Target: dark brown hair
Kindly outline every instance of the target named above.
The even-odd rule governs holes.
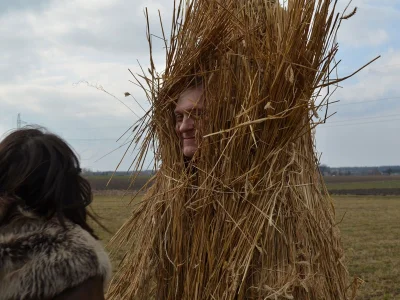
[[[90,183],[80,175],[80,164],[77,156],[68,144],[59,137],[41,128],[24,128],[11,133],[0,142],[0,197],[10,197],[22,203],[28,209],[45,218],[50,218],[56,215],[61,224],[65,225],[65,218],[82,227],[95,237],[93,230],[86,221],[87,215],[92,216],[86,210],[86,206],[92,202],[92,193]]]

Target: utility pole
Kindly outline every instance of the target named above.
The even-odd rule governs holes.
[[[20,129],[21,127],[21,122],[22,124],[20,113],[18,113],[17,122],[17,129]]]
[[[18,112],[17,121],[17,129],[20,129],[22,126],[22,124],[27,124],[27,122],[22,121],[21,116],[20,112],[19,114]]]

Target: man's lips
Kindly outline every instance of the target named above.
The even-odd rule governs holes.
[[[194,139],[194,137],[183,137],[183,140],[187,140]]]

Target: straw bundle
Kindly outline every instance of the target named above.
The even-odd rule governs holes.
[[[166,51],[166,68],[162,74],[157,74],[151,57],[149,74],[134,75],[153,107],[136,128],[136,141],[143,141],[141,152],[134,163],[137,169],[141,167],[148,148],[153,147],[158,170],[144,199],[135,209],[131,217],[118,232],[112,243],[116,249],[127,249],[121,268],[109,291],[109,299],[347,299],[355,295],[350,292],[348,274],[343,263],[344,257],[332,204],[318,171],[313,142],[314,115],[327,101],[316,104],[316,98],[323,88],[339,81],[329,79],[333,60],[338,48],[335,39],[340,22],[348,17],[335,15],[335,0],[289,0],[284,8],[275,1],[249,0],[193,0],[179,2],[175,8],[169,43],[164,36]],[[190,161],[184,159],[179,138],[174,131],[174,110],[178,97],[185,89],[197,85],[203,86],[205,110],[196,123],[199,149]],[[150,50],[153,44],[148,31]]]

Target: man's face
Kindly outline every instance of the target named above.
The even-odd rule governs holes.
[[[198,146],[195,138],[196,132],[195,126],[198,118],[201,114],[203,110],[203,106],[204,102],[202,97],[203,91],[202,87],[194,87],[196,88],[191,88],[183,92],[180,96],[177,102],[174,113],[175,113],[175,130],[181,141],[183,153],[185,157],[191,158],[197,150]]]

